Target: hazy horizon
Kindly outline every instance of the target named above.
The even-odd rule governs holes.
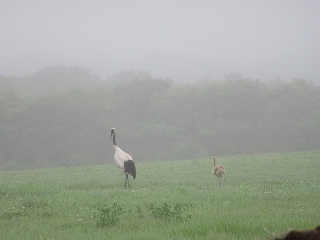
[[[61,1],[57,1],[9,1],[0,3],[1,58],[0,63],[0,74],[20,76],[31,74],[48,65],[61,65],[71,66],[80,65],[91,68],[93,73],[105,78],[123,70],[148,71],[155,77],[171,77],[174,82],[195,82],[208,75],[211,79],[222,79],[225,73],[238,72],[244,77],[266,81],[278,79],[289,80],[293,78],[302,78],[320,84],[320,1],[196,1]]]

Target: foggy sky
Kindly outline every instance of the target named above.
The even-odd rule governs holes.
[[[172,0],[108,1],[58,0],[52,1],[18,0],[16,1],[0,1],[0,74],[21,76],[32,73],[48,65],[64,65],[68,66],[81,65],[91,68],[92,72],[104,78],[124,70],[148,70],[155,77],[171,77],[173,81],[184,82],[195,82],[206,75],[213,79],[223,79],[223,74],[231,72],[240,72],[242,76],[263,81],[275,80],[278,76],[285,81],[294,78],[302,78],[320,84],[320,0],[303,0],[233,1],[178,1]]]

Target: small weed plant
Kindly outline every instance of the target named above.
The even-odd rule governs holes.
[[[19,217],[23,217],[27,215],[29,212],[26,208],[22,207],[21,208],[11,207],[12,208],[5,209],[2,215],[1,214],[1,218],[6,219],[10,219]]]
[[[113,203],[111,207],[105,204],[102,204],[102,205],[98,207],[94,213],[94,219],[95,217],[97,227],[102,228],[107,227],[111,227],[115,225],[119,222],[121,214],[125,213],[124,212],[122,209],[122,207],[117,203]]]
[[[186,220],[191,218],[192,214],[187,214],[186,212],[191,206],[191,204],[185,204],[179,203],[173,206],[172,206],[167,203],[163,203],[163,204],[157,207],[152,204],[150,207],[153,217],[157,220],[161,220],[165,221],[170,222],[187,221]]]

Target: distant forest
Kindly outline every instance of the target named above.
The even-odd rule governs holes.
[[[102,80],[87,68],[77,67],[54,66],[45,68],[29,76],[19,77],[0,75],[0,171],[10,170],[112,163],[114,150],[110,137],[110,128],[116,128],[117,142],[122,149],[131,154],[136,162],[147,161],[165,161],[206,157],[264,153],[273,152],[312,150],[320,148],[320,87],[303,79],[293,79],[290,83],[281,81],[265,83],[256,80],[228,77],[223,80],[214,80],[204,79],[196,84],[174,84],[170,78],[154,78],[147,72],[124,71],[106,80]]]

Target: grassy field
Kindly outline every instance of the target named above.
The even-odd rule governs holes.
[[[212,158],[165,162],[140,162],[136,158],[137,179],[130,181],[132,189],[123,189],[124,175],[113,165],[44,169],[24,171],[0,172],[0,239],[152,239],[238,239],[271,239],[277,234],[292,229],[314,228],[320,224],[320,151],[307,152],[285,153],[247,156],[217,157],[217,164],[225,166],[226,170],[224,186],[219,186],[218,179],[211,173],[213,162]]]

